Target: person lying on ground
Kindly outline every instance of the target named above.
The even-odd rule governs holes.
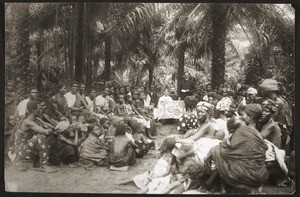
[[[40,168],[37,170],[48,172],[57,172],[49,166],[49,152],[51,140],[51,135],[55,132],[51,129],[45,129],[37,124],[37,117],[41,117],[43,108],[39,102],[35,101],[29,101],[27,105],[27,109],[29,114],[27,118],[20,122],[20,128],[16,131],[15,136],[15,146],[16,160],[14,161],[17,166],[19,171],[25,171],[26,167],[23,164],[23,160],[29,160],[38,157],[39,159]]]

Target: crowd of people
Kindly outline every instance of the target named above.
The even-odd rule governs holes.
[[[135,86],[137,87],[124,86],[112,80],[100,87],[93,87],[86,91],[85,84],[74,82],[70,84],[58,84],[57,93],[50,98],[41,98],[36,87],[29,88],[29,96],[17,104],[12,81],[6,83],[5,102],[5,153],[19,171],[27,170],[26,161],[33,161],[34,169],[51,173],[57,170],[51,166],[64,164],[70,167],[84,166],[88,168],[93,165],[120,168],[130,166],[136,163],[136,158],[142,158],[152,149],[159,149],[160,157],[153,170],[133,177],[134,184],[141,189],[140,193],[183,193],[195,189],[209,191],[228,192],[232,191],[243,192],[250,192],[260,187],[268,180],[275,185],[288,185],[294,177],[294,150],[293,107],[284,94],[283,87],[275,79],[266,79],[254,87],[242,85],[232,88],[219,87],[213,91],[209,84],[197,88],[186,72],[181,92],[177,95],[174,87],[167,87],[162,95],[156,92],[155,87]],[[156,127],[161,125],[154,112],[159,102],[166,102],[177,99],[184,100],[186,111],[176,123],[178,132],[165,138],[160,147],[156,147]]]

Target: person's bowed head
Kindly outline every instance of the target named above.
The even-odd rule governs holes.
[[[230,133],[234,133],[241,125],[242,127],[242,123],[241,119],[234,116],[228,120],[227,123],[227,128],[229,132]]]

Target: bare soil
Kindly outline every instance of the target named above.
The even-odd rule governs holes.
[[[152,169],[156,163],[158,151],[156,150],[150,150],[148,154],[142,159],[138,159],[137,164],[129,167],[128,171],[112,171],[105,167],[100,167],[94,166],[90,169],[86,169],[83,167],[71,168],[65,165],[54,167],[58,171],[55,173],[46,173],[33,170],[32,165],[28,165],[30,169],[24,172],[18,172],[11,164],[7,163],[5,165],[5,181],[6,191],[17,192],[30,192],[63,193],[135,193],[139,190],[133,183],[127,184],[119,184],[131,180],[136,175]],[[155,141],[157,148],[161,142],[167,135],[177,133],[175,124],[166,124],[158,128],[158,135]],[[296,187],[294,186],[286,188],[280,187],[272,187],[267,185],[263,187],[261,194],[292,194]]]

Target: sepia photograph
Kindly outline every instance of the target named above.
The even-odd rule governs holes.
[[[29,193],[130,194],[263,195],[291,195],[296,191],[295,158],[295,6],[291,4],[243,3],[149,3],[129,2],[125,3],[103,2],[11,2],[4,5],[4,25],[5,97],[4,130],[2,134],[4,139],[4,176],[5,192],[14,193],[24,192]]]

